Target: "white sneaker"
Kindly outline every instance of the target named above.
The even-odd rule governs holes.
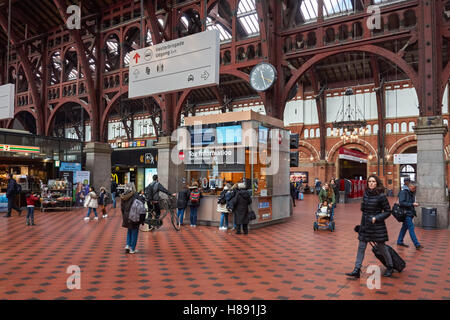
[[[85,221],[89,221],[91,219],[89,217],[85,217],[84,219]]]
[[[126,249],[130,249],[129,245],[127,245],[123,248],[126,250]]]
[[[132,254],[134,254],[138,252],[138,250],[137,249],[133,251],[133,250],[130,249],[129,253]]]
[[[102,218],[107,218],[108,216],[106,213],[105,216],[104,214]]]
[[[99,218],[98,217],[94,217],[94,220],[98,220]]]
[[[194,227],[195,226],[191,224],[190,227]]]

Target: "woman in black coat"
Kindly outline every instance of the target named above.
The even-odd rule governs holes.
[[[241,183],[239,185],[239,189],[236,193],[235,197],[231,200],[232,202],[233,212],[235,215],[236,230],[236,234],[241,234],[241,224],[244,234],[248,234],[248,223],[250,222],[249,215],[249,206],[252,202],[250,194],[245,188],[245,184]]]
[[[179,225],[183,225],[184,215],[189,199],[190,192],[186,185],[187,184],[183,184],[183,189],[178,193],[177,202],[177,213],[179,224]]]
[[[361,205],[362,216],[359,228],[359,243],[357,256],[354,270],[346,275],[358,278],[360,277],[360,271],[365,252],[367,246],[367,242],[376,242],[381,253],[384,255],[387,266],[384,276],[389,277],[392,275],[393,269],[392,257],[384,243],[389,240],[385,221],[391,214],[391,208],[384,192],[384,188],[382,182],[377,176],[371,175],[367,181],[367,187]]]

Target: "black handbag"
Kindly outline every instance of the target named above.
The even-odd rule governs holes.
[[[396,219],[399,222],[404,222],[406,217],[406,213],[404,209],[402,209],[398,203],[395,203],[393,206],[392,210],[392,214]]]
[[[251,220],[255,220],[257,218],[255,213],[249,205],[249,210],[248,214],[250,222]]]

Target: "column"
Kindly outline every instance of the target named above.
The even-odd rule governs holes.
[[[422,226],[422,211],[421,207],[432,207],[437,208],[437,228],[447,228],[449,224],[448,204],[445,192],[446,176],[446,167],[444,150],[444,138],[448,129],[444,124],[441,116],[434,116],[432,117],[422,117],[418,118],[418,125],[414,129],[417,135],[417,181],[418,185],[416,195],[417,202],[422,206],[416,209],[418,218],[415,222],[418,226]]]
[[[97,142],[88,142],[84,150],[86,154],[86,170],[90,172],[90,185],[95,187],[96,192],[100,192],[99,191],[102,186],[109,190],[111,182],[111,156],[112,150],[109,144],[105,143]]]
[[[175,164],[172,160],[172,149],[176,146],[176,142],[171,141],[171,136],[166,136],[164,137],[160,137],[156,146],[158,150],[158,176],[159,180],[168,191],[173,193],[178,192],[181,188],[183,180],[185,177],[185,168],[184,164]]]

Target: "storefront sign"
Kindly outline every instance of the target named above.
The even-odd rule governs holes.
[[[157,168],[158,150],[156,149],[145,148],[147,149],[127,150],[114,150],[111,155],[111,162],[112,166],[118,166],[120,165],[128,167],[135,166]]]
[[[353,150],[344,148],[340,148],[339,151],[339,159],[344,159],[362,163],[367,163],[367,155],[363,153],[356,150]]]
[[[16,145],[12,145],[0,144],[0,151],[7,152],[24,153],[28,153],[39,154],[40,152],[40,148],[38,147],[24,146]]]
[[[394,164],[417,164],[417,153],[413,153],[415,154],[394,154]]]
[[[7,119],[13,119],[14,117],[14,107],[15,89],[15,85],[13,84],[8,84],[0,86],[0,120]]]
[[[77,171],[81,171],[81,163],[77,163],[61,162],[60,165],[60,171],[70,171],[74,172]]]
[[[206,148],[204,149],[195,149],[187,151],[187,156],[185,162],[187,164],[203,164],[201,163],[210,164],[245,164],[245,148],[230,148],[226,149],[220,148],[216,149],[212,148]]]

